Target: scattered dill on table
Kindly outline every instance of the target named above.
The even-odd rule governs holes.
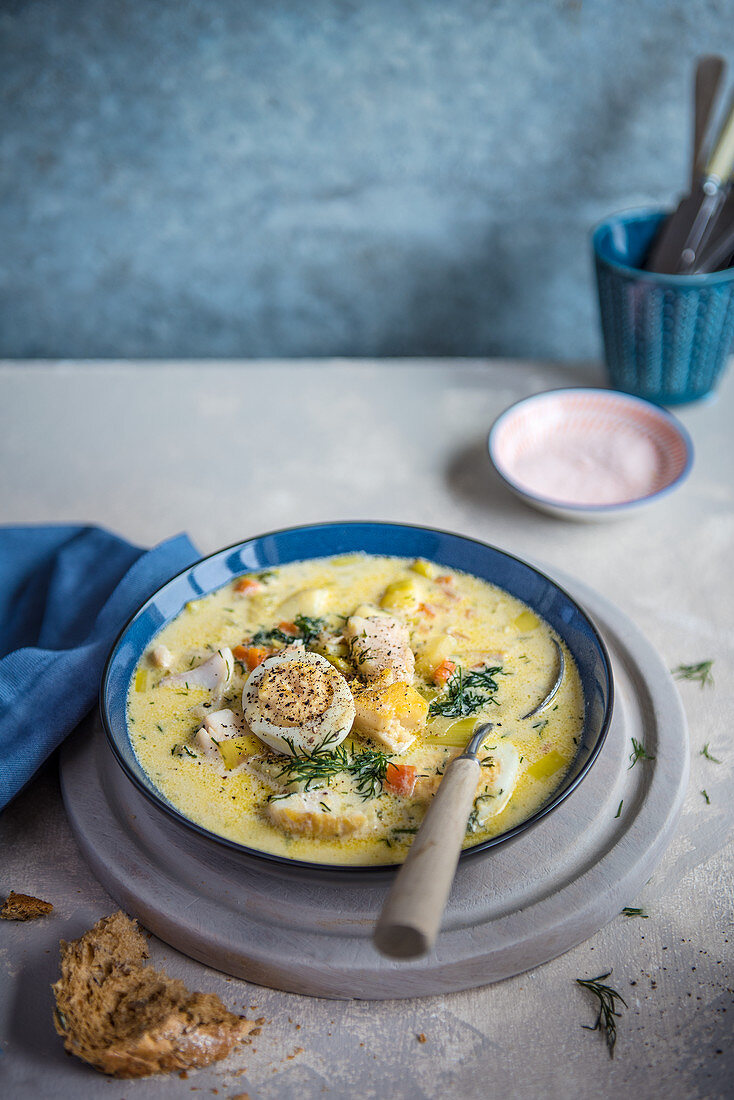
[[[683,680],[698,681],[702,689],[706,685],[713,686],[714,682],[712,672],[713,658],[696,663],[688,664],[681,664],[672,670],[672,672],[676,679]]]
[[[615,815],[615,819],[619,818],[620,817],[624,799],[621,799],[617,811]]]
[[[624,907],[621,912],[624,915],[628,917],[637,917],[648,920],[649,916],[642,908]]]
[[[707,805],[710,805],[710,798],[708,794],[705,789],[702,789],[700,793],[704,798]]]
[[[719,764],[723,762],[710,754],[709,747],[709,743],[705,743],[699,754],[704,757],[710,761]]]
[[[642,744],[633,737],[631,738],[632,750],[629,756],[630,763],[628,769],[629,770],[640,760],[655,760],[655,756],[648,753]]]
[[[605,1039],[610,1056],[613,1058],[617,1035],[616,1019],[621,1017],[621,1013],[617,1009],[617,1001],[626,1007],[628,1006],[621,995],[603,982],[611,975],[611,970],[592,979],[576,979],[576,983],[583,988],[588,989],[599,1001],[599,1011],[594,1025],[580,1025],[585,1029],[594,1031],[599,1030]]]

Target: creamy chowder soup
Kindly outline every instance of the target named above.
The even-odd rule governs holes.
[[[467,847],[514,827],[534,813],[559,786],[575,754],[583,724],[583,694],[576,665],[564,646],[566,671],[559,692],[541,715],[523,718],[546,695],[558,672],[558,656],[552,629],[522,602],[480,578],[422,560],[354,554],[295,563],[247,575],[192,603],[159,633],[137,666],[130,685],[127,713],[131,740],[139,762],[157,788],[183,815],[214,833],[251,848],[309,862],[355,864],[401,862],[450,761],[462,752],[479,721],[495,723],[480,752],[481,773],[464,843]]]

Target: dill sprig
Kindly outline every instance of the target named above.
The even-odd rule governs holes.
[[[268,646],[274,641],[278,641],[287,644],[295,641],[296,635],[287,633],[277,627],[270,629],[261,628],[252,635],[251,640],[252,645],[258,647],[264,647]]]
[[[377,750],[362,750],[352,756],[348,770],[355,780],[357,790],[363,801],[375,797],[381,792],[386,773],[387,766],[390,760],[388,755]]]
[[[447,682],[445,691],[431,702],[429,709],[429,716],[461,717],[475,713],[489,703],[497,703],[495,696],[498,690],[498,686],[495,676],[502,673],[502,666],[495,666],[475,671],[465,672],[459,665]]]
[[[622,914],[628,917],[638,917],[644,919],[649,919],[649,915],[641,908],[625,907],[621,910]]]
[[[628,1006],[621,995],[603,982],[611,975],[611,970],[593,979],[576,979],[577,984],[588,990],[599,1000],[599,1011],[594,1025],[580,1025],[585,1029],[594,1031],[599,1030],[605,1038],[610,1057],[613,1057],[617,1034],[616,1019],[622,1016],[617,1009],[617,1000],[626,1007]]]
[[[672,672],[676,679],[682,679],[700,682],[701,689],[706,685],[713,686],[714,680],[711,669],[713,664],[713,658],[696,663],[678,665]]]
[[[252,636],[251,643],[256,646],[266,646],[276,641],[288,644],[298,639],[302,640],[307,647],[324,630],[325,620],[301,615],[297,615],[294,620],[295,632],[285,631],[279,627],[268,629],[262,627]]]
[[[300,633],[306,647],[317,637],[322,633],[325,625],[325,620],[321,618],[315,618],[298,614],[294,619],[294,623]]]
[[[642,744],[633,737],[631,738],[632,750],[629,756],[630,763],[628,769],[629,770],[640,760],[655,760],[655,756],[648,753]]]
[[[712,756],[709,750],[709,743],[705,743],[699,754],[704,757],[710,761],[719,764],[723,762],[713,756]]]
[[[710,805],[710,801],[711,801],[709,796],[705,789],[702,789],[700,793],[704,798],[707,805]]]
[[[368,749],[350,754],[343,744],[331,750],[326,743],[318,746],[312,751],[300,750],[290,741],[286,739],[292,754],[278,774],[278,778],[286,777],[288,782],[305,783],[304,790],[308,791],[315,787],[328,786],[336,775],[344,773],[354,777],[357,790],[363,801],[377,796],[381,791],[390,757],[383,752]]]

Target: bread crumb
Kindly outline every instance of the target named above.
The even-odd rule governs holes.
[[[426,1043],[427,1039],[426,1040],[426,1035],[423,1033],[421,1033],[417,1035],[417,1039],[419,1043]]]
[[[118,1078],[133,1078],[206,1066],[227,1056],[253,1029],[253,1022],[229,1012],[215,994],[191,993],[182,982],[142,963],[147,956],[147,942],[133,921],[120,911],[99,921],[79,939],[70,943],[61,941],[61,979],[52,987],[56,998],[54,1022],[67,1050],[102,1072]]]
[[[53,905],[47,901],[28,895],[17,893],[11,890],[0,912],[0,918],[10,920],[26,921],[40,918],[51,913],[53,909]]]

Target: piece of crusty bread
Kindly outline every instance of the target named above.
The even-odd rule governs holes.
[[[61,979],[52,987],[56,996],[55,1027],[64,1038],[66,1049],[105,1073],[124,1079],[177,1070],[202,1067],[223,1058],[256,1026],[253,1022],[229,1012],[215,994],[190,993],[182,982],[142,964],[147,955],[145,939],[133,921],[120,911],[99,921],[79,939],[70,943],[61,941]]]
[[[5,902],[0,910],[0,918],[11,920],[18,920],[23,921],[36,919],[47,915],[53,911],[53,904],[35,897],[16,892],[11,890]]]

